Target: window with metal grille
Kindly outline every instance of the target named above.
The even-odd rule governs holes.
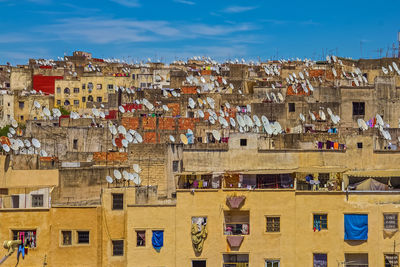
[[[13,240],[21,240],[23,237],[25,241],[26,239],[28,248],[36,248],[37,246],[37,232],[34,228],[34,230],[12,230]]]
[[[146,245],[145,238],[145,233],[147,232],[143,231],[136,231],[137,241],[137,246],[140,247],[144,247]]]
[[[61,231],[62,235],[62,245],[72,245],[72,231]]]
[[[109,89],[107,90],[113,90],[114,88],[113,84],[108,84],[107,88]]]
[[[79,88],[74,88],[73,91],[75,93],[79,93]]]
[[[392,213],[394,214],[384,214],[384,229],[390,229],[388,230],[398,229],[398,214],[396,213]]]
[[[32,195],[32,207],[43,207],[43,194],[34,194],[36,195]]]
[[[247,146],[247,139],[240,139],[240,146]]]
[[[316,267],[327,267],[327,254],[315,253],[313,255],[313,266]]]
[[[384,254],[385,264],[384,266],[387,267],[397,267],[399,266],[398,259],[398,254]]]
[[[89,231],[78,231],[77,230],[78,244],[89,244],[90,236]]]
[[[113,251],[113,256],[123,256],[124,250],[124,241],[122,240],[114,240],[112,241]]]
[[[280,267],[280,261],[278,260],[266,260],[266,265],[264,266],[269,267]]]
[[[361,116],[365,115],[365,102],[355,102],[351,103],[353,104],[353,116]]]
[[[123,208],[123,194],[112,194],[113,202],[112,209],[115,210],[122,210]]]
[[[313,227],[314,231],[316,230],[327,229],[327,214],[314,214],[313,219]]]
[[[101,103],[102,101],[102,97],[97,97],[97,102]]]
[[[79,100],[74,100],[74,106],[79,106]]]
[[[275,216],[273,217],[271,216],[266,218],[266,231],[269,232],[280,232],[280,217]]]

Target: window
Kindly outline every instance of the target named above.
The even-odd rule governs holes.
[[[393,230],[397,230],[398,228],[398,214],[396,213],[392,213],[394,214],[384,214],[384,229]]]
[[[10,106],[10,102],[7,102],[7,106]]]
[[[146,83],[140,83],[140,87],[143,88],[147,87],[146,86]]]
[[[358,142],[357,144],[357,148],[362,149],[363,147],[363,143],[362,142]]]
[[[397,267],[399,266],[398,259],[398,254],[384,254],[385,264],[384,266],[387,267]]]
[[[31,196],[32,198],[32,207],[43,207],[43,194],[36,194]]]
[[[368,214],[345,214],[344,217],[344,225],[345,231],[344,236],[344,240],[367,240],[368,238]]]
[[[112,209],[115,210],[122,210],[123,208],[123,194],[112,194],[113,203],[112,205]]]
[[[23,101],[19,101],[19,108],[22,109],[24,108],[24,102]]]
[[[327,229],[327,214],[314,214],[313,217],[313,227],[314,231],[318,230],[319,231],[322,229]]]
[[[346,253],[345,256],[345,266],[343,267],[368,267],[368,254],[366,253]]]
[[[295,112],[295,103],[288,103],[288,108],[289,112]]]
[[[240,139],[240,146],[247,146],[247,139]]]
[[[132,74],[132,79],[135,80],[135,74]]]
[[[249,259],[249,255],[247,254],[224,254],[223,257],[223,267],[248,267]]]
[[[266,260],[266,262],[265,266],[268,267],[280,267],[280,261],[278,260]]]
[[[79,93],[79,88],[74,88],[73,91],[75,93]]]
[[[108,90],[113,90],[114,88],[113,84],[108,84],[107,86]]]
[[[77,231],[78,243],[79,244],[89,244],[89,231]]]
[[[93,83],[89,82],[88,85],[88,90],[92,90],[93,88]]]
[[[74,106],[79,106],[79,100],[74,100]]]
[[[64,106],[69,106],[70,105],[70,101],[69,100],[65,100],[64,102]]]
[[[28,248],[36,248],[37,246],[37,234],[36,230],[12,230],[13,240],[20,240],[23,238],[26,240],[28,240],[28,245],[27,243]]]
[[[112,241],[113,251],[113,256],[123,256],[124,250],[124,241],[122,240],[114,240]]]
[[[227,235],[249,235],[249,211],[225,211],[224,214],[225,221],[224,226],[224,234]]]
[[[69,88],[65,88],[64,90],[64,94],[70,94],[70,89]]]
[[[73,149],[78,149],[78,139],[74,139],[73,142]]]
[[[192,260],[192,267],[206,267],[206,260]]]
[[[82,101],[83,103],[86,102],[86,97],[82,97]]]
[[[102,101],[102,97],[97,97],[97,102],[101,103]]]
[[[12,202],[12,208],[19,208],[19,195],[13,195],[11,196]]]
[[[98,90],[102,89],[102,84],[97,84],[97,88]]]
[[[82,90],[85,90],[86,88],[86,84],[82,84]]]
[[[179,166],[179,161],[173,161],[173,172],[178,172]]]
[[[365,114],[365,103],[363,102],[353,102],[353,116],[364,116]]]
[[[146,246],[146,242],[144,241],[146,240],[145,235],[146,232],[144,231],[136,231],[137,242],[137,246],[139,247],[143,247]]]
[[[266,232],[280,232],[280,217],[267,217],[266,220]]]
[[[61,231],[62,235],[62,245],[66,246],[71,245],[72,245],[72,231]]]
[[[87,100],[89,101],[87,102],[93,102],[93,96],[91,95],[89,95]]]
[[[21,122],[22,121],[24,120],[24,116],[22,114],[20,117]]]
[[[57,87],[57,93],[60,94],[61,94],[61,87]]]
[[[61,100],[57,100],[57,105],[60,106],[61,104]]]
[[[327,254],[314,253],[313,256],[313,267],[327,267]]]

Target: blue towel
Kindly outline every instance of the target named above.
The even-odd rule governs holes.
[[[368,215],[366,214],[345,214],[344,217],[345,235],[344,239],[347,240],[367,240],[368,238]]]
[[[152,242],[153,247],[157,250],[160,250],[163,246],[163,231],[153,231]]]

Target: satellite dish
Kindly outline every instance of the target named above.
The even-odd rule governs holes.
[[[12,120],[12,122],[11,123],[14,128],[18,127],[18,124],[16,120]]]
[[[195,105],[195,101],[191,98],[189,96],[188,103],[189,106],[192,110],[194,108],[196,104]]]
[[[169,111],[169,109],[167,105],[163,105],[162,107],[164,111],[167,111],[165,112]]]
[[[237,115],[237,117],[236,118],[238,123],[240,127],[245,127],[246,124],[242,116],[241,115]]]
[[[125,134],[127,133],[125,127],[121,125],[119,126],[118,127],[118,132],[123,135],[127,135]]]
[[[101,111],[99,114],[99,115],[103,120],[105,117],[105,113]]]
[[[36,101],[34,101],[34,107],[38,109],[41,107],[40,103]]]
[[[9,130],[10,134],[14,135],[16,132],[14,128],[10,127]]]
[[[24,143],[27,148],[29,148],[31,145],[30,141],[27,139],[23,141],[25,142]]]
[[[259,127],[261,126],[261,122],[257,115],[253,115],[253,120],[256,126]]]
[[[319,115],[322,121],[325,121],[326,120],[326,116],[324,112],[322,111],[324,110],[319,110]]]
[[[7,144],[3,144],[2,147],[5,152],[10,152],[10,148]]]
[[[125,110],[123,106],[119,106],[119,110],[121,113],[125,113]]]
[[[264,128],[266,132],[270,135],[274,134],[273,133],[273,130],[271,126],[271,124],[267,123],[263,123]]]
[[[386,68],[382,66],[382,70],[385,75],[387,75],[389,73],[387,69]]]
[[[246,124],[246,125],[250,127],[250,128],[254,126],[252,119],[246,114],[245,116],[244,114],[244,121]]]
[[[40,144],[39,140],[38,140],[34,138],[32,140],[32,145],[36,148],[40,148],[41,144]]]
[[[335,68],[332,67],[332,72],[335,78],[336,76],[337,78],[337,73]]]
[[[284,100],[283,96],[279,91],[277,94],[278,96],[278,100],[279,98],[280,102],[283,102]]]
[[[188,134],[193,135],[193,131],[190,129],[188,129],[187,132]]]
[[[46,107],[43,108],[43,112],[46,116],[50,117],[48,116],[51,116],[50,110]]]
[[[311,118],[314,122],[316,119],[315,115],[313,115],[315,114],[309,111],[309,113],[311,117]]]
[[[123,147],[127,148],[129,143],[127,139],[123,139],[121,142],[123,146]]]
[[[40,152],[40,156],[43,157],[47,157],[48,155],[46,151],[45,150],[41,150]]]
[[[198,110],[198,114],[200,118],[204,118],[204,112],[202,110]]]
[[[233,128],[235,128],[236,124],[235,120],[232,118],[230,118],[230,123]]]
[[[139,164],[133,164],[133,169],[136,173],[140,173],[141,172],[141,168],[140,168]]]
[[[328,106],[327,111],[327,112],[331,117],[333,113],[332,112],[330,108]]]
[[[123,176],[125,180],[130,180],[130,175],[125,169],[122,173],[122,177]]]
[[[137,132],[135,132],[135,134],[134,134],[136,139],[138,143],[142,143],[143,141],[143,139],[141,135]]]
[[[112,177],[108,176],[106,176],[106,181],[111,184],[113,183],[113,181]]]
[[[304,122],[305,122],[305,117],[301,112],[299,115],[301,121]]]
[[[114,170],[114,177],[118,180],[122,178],[121,174],[119,170]]]
[[[376,114],[376,118],[378,125],[382,126],[383,127],[384,126],[384,122],[382,118],[379,114]]]
[[[180,133],[180,138],[182,143],[186,145],[187,143],[188,145],[188,140],[186,136],[187,135],[181,134]]]
[[[203,100],[200,98],[197,99],[197,100],[200,107],[204,106],[203,105]]]
[[[100,111],[95,108],[92,108],[92,113],[95,117],[99,117],[100,113],[98,112]]]
[[[213,137],[218,141],[220,140],[221,136],[219,131],[215,130],[213,130],[212,133]]]
[[[299,72],[299,77],[304,80],[304,76],[302,72]]]
[[[226,108],[230,109],[230,105],[227,101],[225,104]]]
[[[211,124],[215,124],[215,119],[211,116],[209,116],[209,121]]]
[[[360,129],[364,131],[368,129],[368,127],[364,120],[360,118],[360,119],[357,120],[357,123]]]
[[[133,136],[128,132],[127,134],[126,132],[125,138],[130,144],[133,140]]]
[[[261,118],[262,123],[265,124],[269,124],[269,121],[265,115],[262,115]]]
[[[172,143],[175,143],[175,139],[174,136],[170,135],[169,138]]]

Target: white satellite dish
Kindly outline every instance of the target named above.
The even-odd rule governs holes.
[[[230,118],[230,123],[233,128],[235,128],[236,124],[235,120],[232,118]]]
[[[221,136],[219,131],[215,130],[213,130],[212,133],[213,137],[218,141],[220,140]]]
[[[199,110],[197,111],[200,118],[204,118],[204,112],[201,110]]]
[[[6,144],[3,144],[2,147],[5,152],[9,152],[10,151],[10,147]]]
[[[227,101],[225,104],[226,108],[230,109],[230,105]]]
[[[114,170],[113,174],[114,172],[114,177],[118,180],[122,178],[121,174],[119,170]]]
[[[125,110],[123,106],[119,106],[119,110],[121,113],[125,113]]]
[[[40,103],[36,101],[34,101],[34,107],[38,109],[41,107]]]
[[[170,135],[169,138],[172,143],[175,143],[175,139],[174,136]]]
[[[133,169],[136,173],[140,173],[141,172],[141,168],[140,168],[139,164],[133,164]]]
[[[13,119],[11,123],[14,128],[17,128],[18,126],[18,125],[17,121]]]
[[[133,140],[133,136],[128,132],[127,134],[126,132],[125,138],[130,144]]]
[[[277,94],[278,98],[280,101],[281,102],[285,101],[284,100],[283,96],[279,91]]]
[[[130,175],[125,169],[122,173],[122,177],[123,176],[125,180],[130,180]]]
[[[118,125],[118,132],[123,135],[126,135],[126,130],[124,126],[120,125],[119,127]]]
[[[188,140],[186,136],[187,135],[181,134],[180,133],[180,138],[182,143],[186,145],[187,143],[188,145]]]
[[[364,131],[368,129],[368,127],[364,120],[360,118],[357,120],[357,123],[360,129]]]
[[[237,117],[236,118],[238,123],[240,127],[245,127],[246,124],[242,116],[241,115],[237,115]]]
[[[169,109],[167,105],[163,105],[162,107],[164,111],[167,111],[165,112],[169,111]]]
[[[257,115],[253,115],[253,120],[256,126],[259,127],[261,126],[261,122]]]
[[[336,76],[337,78],[337,73],[335,68],[332,67],[332,72],[335,78]]]
[[[310,111],[309,112],[310,116],[313,121],[317,120],[316,119],[315,115],[313,115],[315,114]]]
[[[382,69],[383,73],[387,75],[389,73],[387,69],[386,68],[382,66]]]
[[[379,114],[376,114],[376,118],[378,125],[382,126],[383,127],[384,126],[384,122],[382,118]]]
[[[95,108],[92,108],[92,113],[95,117],[99,117],[100,113],[98,112],[100,111]]]
[[[215,124],[215,120],[214,117],[210,116],[209,117],[209,121],[211,124]]]
[[[305,122],[305,117],[301,112],[299,115],[301,121],[304,122]]]
[[[330,108],[328,106],[327,111],[327,112],[331,117],[333,113],[332,112]]]
[[[47,157],[48,155],[46,151],[45,150],[41,150],[39,154],[40,154],[41,157]]]
[[[326,116],[323,110],[319,110],[319,115],[321,120],[324,121],[326,120]]]
[[[196,104],[194,100],[193,99],[189,97],[188,102],[189,107],[192,109],[194,108]]]
[[[273,133],[273,130],[270,123],[263,123],[264,128],[266,132],[270,135],[274,134]]]
[[[10,134],[14,135],[16,132],[14,128],[10,127],[9,130]]]
[[[264,115],[262,115],[261,118],[262,123],[265,124],[269,124],[269,122],[268,118]]]
[[[254,126],[252,119],[246,114],[245,116],[244,114],[244,121],[246,124],[246,125],[250,127],[250,128]]]
[[[127,148],[129,143],[127,139],[123,139],[121,142],[123,146],[123,147]]]
[[[50,110],[46,107],[43,108],[43,112],[46,116],[50,117],[48,116],[51,116],[51,114]]]
[[[31,144],[29,140],[27,139],[25,139],[24,142],[25,145],[28,149],[31,145]]]
[[[38,139],[34,138],[32,140],[32,145],[36,148],[40,148],[41,145]]]
[[[143,141],[143,139],[141,135],[137,132],[135,132],[134,136],[135,134],[135,139],[136,139],[138,143],[142,143]]]
[[[106,176],[106,181],[111,184],[113,183],[113,181],[112,177],[108,176]]]

